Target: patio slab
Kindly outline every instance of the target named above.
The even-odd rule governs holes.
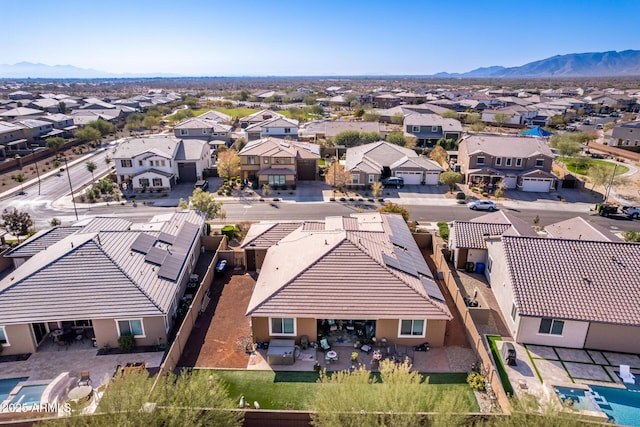
[[[608,382],[612,380],[607,373],[603,366],[591,364],[570,362],[564,362],[565,367],[571,376],[576,379],[591,380],[597,381]]]
[[[558,356],[552,347],[536,345],[526,345],[527,349],[531,355],[531,357],[552,360],[558,360]]]
[[[581,349],[561,348],[556,348],[555,351],[562,361],[569,362],[574,362],[591,363],[593,362],[589,355],[586,351]]]
[[[571,383],[572,381],[564,367],[560,361],[541,359],[536,359],[534,362],[545,384],[554,384]]]
[[[588,350],[588,354],[589,354],[594,363],[602,365],[607,365],[610,363],[609,362],[600,351],[590,350]]]
[[[633,368],[640,368],[640,359],[637,355],[631,354],[615,353],[607,352],[603,352],[603,354],[609,362],[610,365],[614,366],[618,366],[622,364],[627,365]]]

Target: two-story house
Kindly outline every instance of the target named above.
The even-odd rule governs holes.
[[[281,117],[274,117],[261,122],[249,125],[244,130],[247,141],[252,141],[258,139],[267,137],[284,138],[298,140],[298,122],[299,121],[280,116]]]
[[[225,142],[225,144],[230,142],[230,135],[232,127],[229,125],[223,124],[211,119],[203,119],[199,117],[187,119],[175,125],[174,130],[174,135],[179,138],[195,138],[209,140],[216,140]]]
[[[241,175],[244,180],[258,180],[258,185],[267,184],[271,186],[284,186],[294,185],[297,180],[315,180],[318,175],[318,167],[317,162],[320,157],[320,147],[316,144],[286,140],[268,137],[250,142],[239,152]]]
[[[615,126],[612,131],[612,136],[609,142],[609,145],[631,151],[640,152],[640,121],[636,121],[634,122],[629,122],[620,124]]]
[[[0,154],[5,158],[12,155],[11,152],[27,148],[27,130],[22,124],[0,121]]]
[[[54,129],[62,131],[62,133],[60,136],[67,138],[72,137],[72,131],[78,128],[74,123],[73,117],[65,114],[58,113],[56,114],[50,114],[39,117],[39,120],[47,121],[52,123]]]
[[[27,138],[30,142],[36,142],[49,137],[56,136],[63,133],[62,131],[53,128],[53,124],[48,121],[44,121],[39,118],[37,119],[24,119],[16,122],[17,124],[22,125],[25,129],[26,134]]]
[[[210,149],[206,141],[193,139],[181,139],[167,135],[150,135],[145,137],[129,138],[119,143],[112,156],[116,167],[117,177],[117,182],[125,188],[131,189],[136,192],[141,191],[169,191],[178,180],[182,182],[194,182],[203,177],[203,170],[211,167]]]
[[[436,114],[410,114],[404,118],[404,127],[405,135],[417,138],[417,146],[423,146],[432,145],[442,138],[457,141],[460,137],[462,133],[462,125],[458,120],[446,118]]]
[[[241,118],[238,121],[242,129],[244,129],[251,125],[263,122],[266,120],[271,119],[275,117],[284,117],[284,116],[269,109],[265,109]]]
[[[529,192],[549,192],[554,188],[556,177],[551,174],[553,155],[546,141],[541,138],[518,136],[502,136],[477,134],[464,137],[459,144],[458,161],[466,182],[470,184],[476,184],[483,183],[489,186],[495,186],[500,183],[507,189],[516,189]]]

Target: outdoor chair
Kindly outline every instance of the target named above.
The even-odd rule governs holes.
[[[91,385],[91,380],[89,371],[82,371],[80,380],[78,382],[78,386],[82,386]]]
[[[630,372],[630,366],[628,365],[620,365],[620,376],[623,382],[626,383],[635,384],[635,375]]]
[[[328,322],[329,326],[329,330],[330,332],[334,332],[338,330],[338,326],[336,324],[335,320],[331,319],[329,319]]]
[[[322,351],[326,352],[330,350],[331,350],[331,346],[326,338],[324,338],[320,340],[320,346],[322,350]]]

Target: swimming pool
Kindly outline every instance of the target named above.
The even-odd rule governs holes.
[[[41,384],[39,385],[30,385],[22,386],[18,391],[11,401],[11,403],[31,406],[35,404],[38,405],[40,404],[42,395],[48,384]]]
[[[0,379],[0,403],[7,399],[12,391],[19,383],[28,379],[28,377],[20,377],[18,378]]]
[[[574,409],[581,410],[602,411],[614,422],[618,424],[636,427],[640,427],[640,419],[638,416],[640,409],[640,392],[632,391],[627,389],[590,385],[589,389],[585,389],[566,387],[553,387],[564,405],[570,400],[574,403],[570,406]]]

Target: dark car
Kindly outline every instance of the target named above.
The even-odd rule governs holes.
[[[225,260],[221,260],[219,261],[218,261],[215,267],[215,273],[220,275],[225,273],[227,266],[227,261]]]
[[[199,188],[205,191],[207,190],[209,185],[208,181],[204,180],[199,180],[194,184],[194,188]]]
[[[392,186],[399,188],[404,186],[404,179],[400,177],[389,177],[381,180],[381,182],[385,187]]]

